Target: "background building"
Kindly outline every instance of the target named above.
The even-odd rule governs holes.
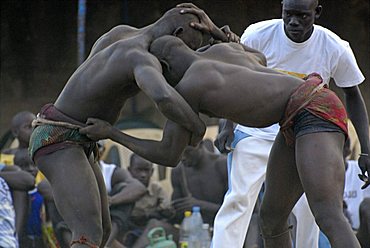
[[[11,118],[17,112],[23,110],[30,110],[36,113],[44,103],[53,102],[70,76],[78,65],[79,44],[78,39],[78,24],[79,4],[84,3],[77,0],[62,1],[58,0],[2,0],[1,5],[1,69],[0,92],[0,138],[8,130]],[[157,0],[85,0],[86,16],[85,23],[80,31],[84,36],[85,55],[87,55],[94,42],[98,37],[118,24],[126,24],[138,27],[142,27],[155,21],[168,9],[183,1]],[[370,82],[370,51],[369,0],[339,0],[337,1],[320,1],[324,8],[323,14],[318,23],[332,30],[350,43],[365,76]],[[235,33],[241,35],[247,25],[264,19],[279,18],[281,13],[281,0],[195,0],[192,2],[205,10],[218,26],[228,24]],[[140,94],[127,103],[122,113],[122,117],[126,120],[144,120],[160,127],[164,124],[164,118],[144,95]],[[370,89],[369,82],[360,86],[369,111],[370,109]],[[217,120],[211,119],[206,119],[208,123],[214,124]],[[342,92],[334,88],[341,98]]]

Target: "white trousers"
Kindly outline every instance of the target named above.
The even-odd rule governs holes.
[[[242,248],[255,204],[265,178],[268,158],[273,142],[250,136],[239,131],[235,133],[234,145],[235,145],[233,152],[228,156],[229,190],[225,195],[223,203],[215,218],[213,238],[211,248]],[[297,203],[293,210],[297,219],[296,248],[318,248],[319,229],[309,208],[305,194]]]

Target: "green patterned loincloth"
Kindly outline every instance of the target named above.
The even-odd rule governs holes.
[[[61,126],[57,126],[49,124],[39,126],[35,127],[30,138],[29,149],[30,158],[34,159],[35,153],[41,149],[43,149],[47,152],[44,153],[50,153],[57,150],[65,148],[70,143],[82,145],[95,146],[95,142],[90,139],[85,135],[79,133],[78,129],[72,129],[65,127]]]

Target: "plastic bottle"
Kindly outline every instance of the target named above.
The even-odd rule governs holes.
[[[191,227],[191,217],[192,213],[189,211],[185,211],[184,214],[184,218],[182,222],[180,227],[179,240],[179,248],[190,248],[189,243]]]
[[[209,225],[208,223],[204,223],[202,226],[201,243],[201,248],[209,248],[211,243],[211,238],[209,230]]]
[[[201,236],[202,232],[203,220],[200,211],[200,207],[198,206],[193,206],[192,210],[191,221],[191,229],[189,241],[189,248],[201,248]]]

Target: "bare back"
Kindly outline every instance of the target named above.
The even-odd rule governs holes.
[[[56,107],[66,114],[84,123],[88,117],[94,117],[103,119],[111,123],[115,122],[126,100],[139,92],[139,88],[135,82],[133,71],[139,65],[148,65],[160,69],[160,65],[155,57],[148,53],[149,38],[145,34],[143,30],[138,29],[127,26],[120,26],[100,38],[93,47],[91,53],[84,63],[76,70],[67,83],[55,103]]]
[[[194,107],[199,111],[210,116],[215,117],[226,118],[243,125],[257,127],[264,127],[277,122],[282,118],[289,97],[296,87],[303,82],[303,80],[287,75],[279,73],[260,64],[254,54],[244,51],[241,45],[235,43],[231,44],[224,43],[212,46],[206,52],[198,53],[192,64],[186,71],[182,79],[179,83],[176,88],[181,95]]]

